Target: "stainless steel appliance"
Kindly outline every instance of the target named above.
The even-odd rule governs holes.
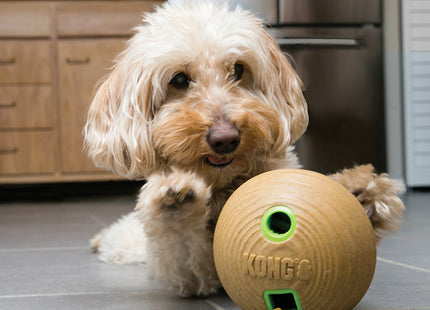
[[[297,143],[297,148],[301,161],[305,168],[325,173],[330,173],[355,164],[371,163],[379,170],[385,170],[384,102],[383,95],[381,17],[381,2],[377,0],[271,0],[265,7],[252,5],[257,1],[241,1],[247,7],[254,7],[269,24],[270,31],[277,39],[281,47],[292,56],[294,65],[306,88],[305,93],[309,108],[310,122],[307,132]],[[272,13],[275,8],[278,14]]]

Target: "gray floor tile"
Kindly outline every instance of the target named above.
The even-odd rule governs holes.
[[[425,269],[430,271],[430,238],[426,237],[414,237],[416,238],[402,239],[397,239],[393,238],[391,239],[383,240],[383,244],[378,249],[378,255],[382,258],[389,259],[401,263],[406,264]]]
[[[60,294],[65,293],[98,292],[113,291],[142,290],[155,288],[163,288],[157,283],[149,279],[144,266],[132,265],[122,266],[103,263],[90,253],[89,249],[85,248],[80,250],[62,250],[15,252],[0,252],[0,268],[2,272],[2,282],[9,283],[0,289],[2,295]]]
[[[430,273],[422,272],[384,262],[378,261],[374,278],[370,287],[364,298],[356,309],[358,310],[377,309],[422,309],[428,307],[430,310]]]
[[[421,192],[411,192],[407,193],[403,199],[406,207],[405,220],[409,221],[410,220],[419,220],[430,221],[430,196],[429,192]]]
[[[10,310],[14,309],[49,310],[144,310],[191,310],[214,309],[206,300],[181,299],[171,295],[162,290],[145,290],[133,292],[120,292],[94,293],[75,295],[40,296],[20,298],[0,298],[0,309],[5,309]]]
[[[240,310],[240,308],[235,305],[227,295],[225,292],[220,292],[218,295],[211,298],[209,299],[224,310]]]
[[[0,215],[0,229],[1,241],[0,248],[15,248],[19,249],[24,248],[61,247],[68,246],[83,246],[87,245],[88,233],[91,230],[95,231],[97,230],[92,219],[75,208],[72,211],[68,208],[59,207],[58,209],[53,207],[49,208],[45,206],[39,207],[37,212],[28,211],[28,207],[20,207],[8,214],[3,211]],[[90,229],[92,225],[95,229]]]
[[[0,206],[0,234],[1,238],[0,249],[9,248],[33,248],[56,247],[87,246],[89,237],[98,232],[101,228],[117,219],[121,215],[134,209],[134,201],[128,199],[119,203],[116,201],[76,202],[51,203],[49,202],[35,204],[27,203],[20,203],[16,205]]]
[[[107,201],[99,201],[82,205],[84,212],[94,220],[98,222],[99,225],[104,226],[108,225],[116,221],[121,215],[129,213],[133,211],[135,207],[136,203],[135,197],[125,197],[124,199],[117,201],[113,200]]]

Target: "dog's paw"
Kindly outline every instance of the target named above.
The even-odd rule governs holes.
[[[166,193],[162,193],[160,201],[160,205],[163,211],[170,212],[174,211],[178,211],[184,204],[191,203],[195,201],[197,197],[197,195],[192,185],[188,184],[184,186],[175,186],[167,187]]]
[[[330,176],[344,186],[354,195],[364,208],[371,222],[374,230],[377,243],[382,238],[382,231],[387,230],[393,231],[398,229],[403,215],[404,206],[402,201],[399,196],[404,193],[404,186],[398,182],[389,178],[387,174],[376,174],[372,165],[362,165],[351,169],[347,169]]]
[[[208,212],[207,204],[210,198],[211,191],[202,178],[191,172],[188,172],[174,167],[171,171],[152,175],[147,179],[147,183],[141,190],[136,208],[142,216],[143,220],[147,219],[156,220],[173,220],[177,222],[183,220],[190,221],[194,218],[199,221],[204,220]]]
[[[107,230],[107,228],[103,229],[93,237],[90,241],[90,245],[92,253],[97,253],[102,239]]]

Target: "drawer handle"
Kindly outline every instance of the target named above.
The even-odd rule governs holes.
[[[18,147],[13,147],[15,148],[5,149],[0,149],[0,155],[7,154],[16,154],[18,151]]]
[[[78,65],[86,64],[90,63],[90,59],[88,56],[87,58],[81,59],[66,58],[66,62],[69,64]]]
[[[17,106],[17,102],[15,101],[10,102],[12,103],[0,103],[0,108],[15,108]]]
[[[0,59],[0,65],[8,65],[15,64],[16,60],[13,56],[12,58],[6,59]]]

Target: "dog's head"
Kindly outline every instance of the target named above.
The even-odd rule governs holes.
[[[143,25],[136,28],[137,32],[129,42],[127,48],[119,56],[113,70],[101,84],[92,101],[85,130],[85,142],[90,155],[97,165],[110,168],[117,173],[133,178],[141,178],[155,170],[172,164],[200,171],[207,175],[233,175],[250,171],[264,159],[285,156],[286,148],[299,138],[307,127],[308,119],[306,103],[302,93],[302,83],[272,37],[266,32],[260,20],[248,12],[240,9],[229,11],[226,7],[205,3],[177,7],[165,4],[154,13],[145,16]]]

